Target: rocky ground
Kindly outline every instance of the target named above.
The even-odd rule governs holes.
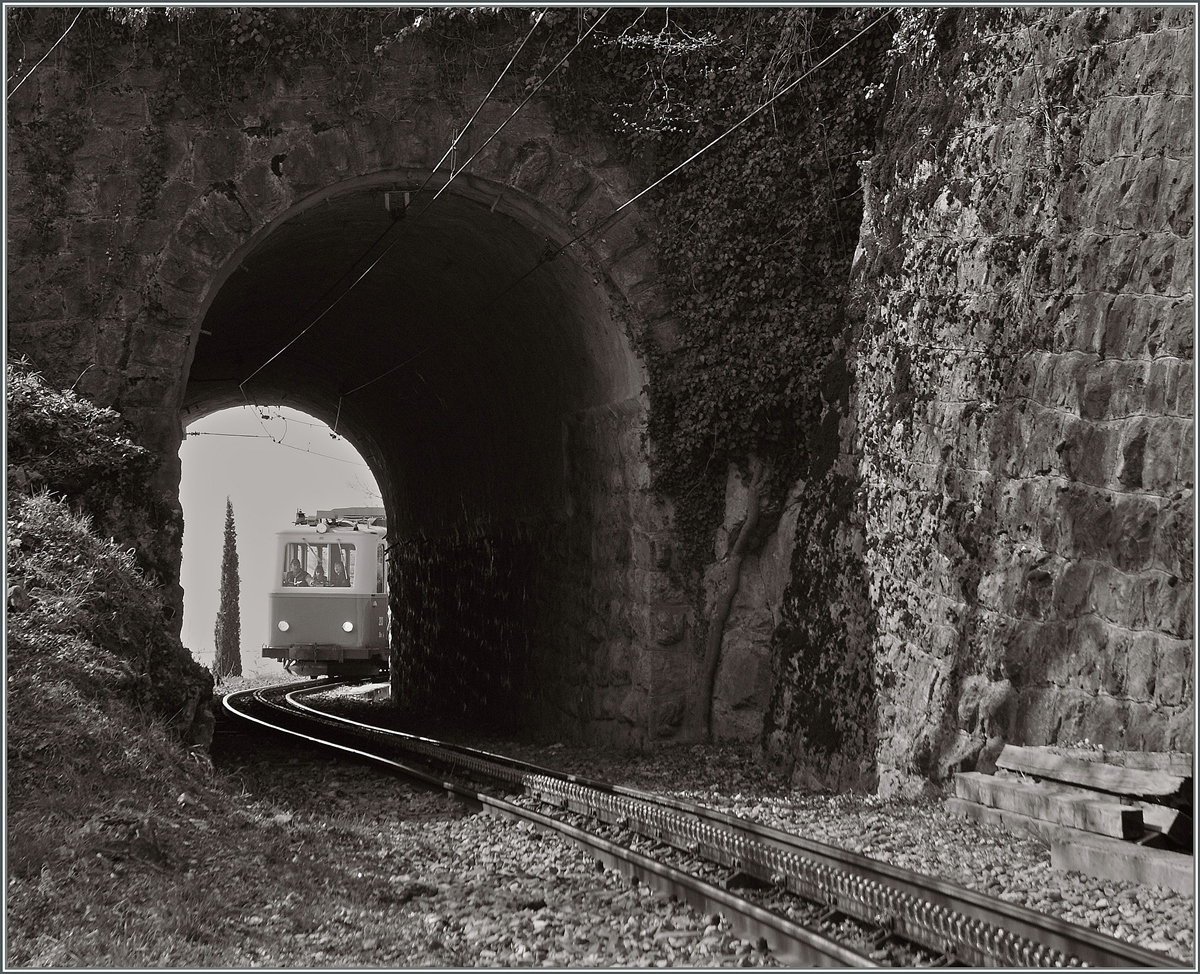
[[[136,968],[355,967],[775,967],[771,952],[733,935],[720,916],[703,915],[606,870],[564,839],[468,811],[457,802],[362,764],[268,732],[236,731],[227,719],[218,728],[210,772],[200,769],[163,805],[148,786],[108,797],[87,820],[37,836],[28,830],[9,838],[6,964],[12,967]],[[1194,900],[1170,892],[1052,872],[1043,842],[949,817],[938,802],[887,802],[852,796],[795,794],[743,746],[667,746],[643,753],[498,740],[473,742],[545,765],[680,796],[970,885],[1192,961]],[[384,724],[396,718],[387,705],[342,699],[325,703]],[[62,809],[47,806],[46,818],[61,817]]]
[[[9,835],[6,966],[19,967],[358,967],[775,966],[771,953],[733,935],[722,920],[657,896],[597,864],[567,841],[505,821],[469,813],[457,802],[361,764],[263,732],[224,734],[224,723],[212,748],[213,765],[163,804],[148,787],[105,797],[102,780],[94,781],[96,810],[81,825]],[[798,795],[741,746],[664,747],[642,754],[507,741],[475,742],[552,767],[686,797],[903,865],[918,868],[1192,960],[1194,900],[1161,890],[1053,873],[1044,843],[949,817],[937,802],[899,803],[860,797]],[[338,707],[387,722],[390,708],[341,700]],[[62,807],[46,807],[44,818],[64,817]]]
[[[940,800],[884,801],[871,796],[805,795],[791,792],[783,778],[754,760],[750,747],[741,745],[665,746],[643,753],[618,753],[610,748],[531,744],[527,742],[463,737],[464,742],[577,774],[669,794],[714,807],[813,839],[952,881],[1187,961],[1194,957],[1195,899],[1164,888],[1105,880],[1051,870],[1049,846],[1036,837],[968,821],[950,815]],[[346,698],[326,704],[387,725],[393,719],[385,703]]]
[[[277,903],[258,902],[242,921],[239,963],[269,966],[770,966],[774,959],[750,942],[734,937],[719,916],[700,915],[685,905],[653,896],[649,889],[603,869],[568,841],[506,821],[469,813],[440,793],[421,790],[362,764],[327,757],[317,750],[262,740],[253,747],[215,754],[218,766],[255,802],[258,827],[273,830],[297,850],[285,868],[296,873],[291,881],[299,890],[311,882],[304,859],[336,860],[337,879],[347,906],[327,917],[315,917],[307,896],[289,894]]]

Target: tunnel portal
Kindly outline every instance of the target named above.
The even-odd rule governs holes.
[[[88,89],[85,112],[67,122],[81,141],[54,145],[74,172],[52,235],[42,235],[42,196],[26,191],[40,156],[31,137],[14,157],[17,257],[10,271],[10,346],[92,401],[119,410],[137,440],[161,460],[153,476],[153,530],[135,531],[141,563],[162,580],[174,608],[182,607],[178,448],[189,421],[233,404],[293,405],[335,426],[372,466],[395,534],[392,642],[410,699],[438,697],[479,713],[498,707],[550,729],[624,743],[679,735],[690,690],[695,612],[672,576],[673,516],[651,491],[645,432],[647,377],[632,338],[668,353],[678,345],[670,299],[654,262],[654,215],[638,209],[633,197],[651,174],[600,135],[567,132],[548,101],[517,102],[518,90],[493,92],[493,71],[446,72],[441,51],[414,40],[372,59],[363,103],[351,111],[323,66],[312,63],[248,87],[233,109],[212,111],[191,94],[160,101],[171,71],[148,62],[134,83]],[[72,68],[48,60],[12,102],[31,134],[60,113]],[[465,159],[449,186],[443,164],[451,146]],[[377,258],[379,262],[316,324],[313,320]],[[113,47],[134,55],[133,45],[114,36]]]
[[[434,198],[445,178],[412,172],[360,178],[325,189],[282,214],[239,248],[216,276],[198,323],[182,406],[183,422],[232,404],[293,405],[334,424],[370,463],[384,496],[389,518],[393,690],[406,707],[490,726],[539,723],[607,739],[642,740],[655,718],[667,734],[682,721],[688,667],[654,665],[652,657],[679,654],[680,639],[654,640],[663,610],[662,551],[652,552],[646,538],[667,529],[667,519],[651,496],[644,445],[645,373],[624,330],[624,299],[599,262],[538,204],[503,185],[463,176]]]
[[[401,533],[440,534],[474,522],[566,511],[563,422],[572,414],[638,397],[645,379],[597,276],[566,252],[549,259],[570,238],[527,203],[505,198],[505,187],[464,179],[433,199],[440,180],[417,192],[427,175],[415,173],[353,182],[309,199],[270,224],[233,257],[200,322],[183,405],[186,418],[244,401],[295,404],[338,426],[370,461]]]

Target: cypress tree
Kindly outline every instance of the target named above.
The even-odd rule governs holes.
[[[220,601],[215,628],[215,647],[214,674],[218,679],[228,676],[242,676],[240,640],[240,582],[233,509],[231,501],[227,496],[227,505],[221,573]]]

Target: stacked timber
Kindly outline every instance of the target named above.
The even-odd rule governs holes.
[[[955,774],[955,797],[948,802],[953,812],[977,821],[1032,831],[1050,843],[1052,867],[1107,878],[1165,886],[1184,892],[1193,892],[1192,754],[1113,751],[1089,748],[1007,746],[997,759],[994,775],[974,772]]]

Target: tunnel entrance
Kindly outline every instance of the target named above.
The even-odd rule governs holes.
[[[392,521],[401,534],[454,532],[467,520],[525,517],[564,510],[563,418],[573,413],[638,396],[645,379],[614,316],[609,293],[598,276],[567,253],[543,263],[570,235],[510,189],[463,176],[431,203],[437,181],[416,194],[426,175],[414,173],[352,181],[311,197],[260,232],[232,259],[201,318],[184,404],[184,415],[244,401],[292,403],[353,434],[379,479]]]
[[[644,371],[624,332],[624,299],[583,247],[568,246],[573,235],[540,206],[508,187],[464,175],[434,200],[440,181],[421,173],[395,173],[341,183],[290,209],[242,246],[220,272],[201,313],[182,408],[183,420],[235,403],[292,405],[329,423],[356,444],[375,476],[387,510],[393,694],[408,708],[493,726],[535,723],[607,739],[644,740],[655,707],[675,713],[689,677],[685,666],[666,678],[650,666],[650,656],[670,644],[652,640],[662,587],[633,556],[667,521],[651,498],[644,443]],[[670,702],[655,703],[665,686]]]
[[[184,591],[182,640],[199,662],[214,667],[214,622],[218,611],[227,497],[233,506],[240,582],[241,669],[245,676],[283,675],[281,663],[262,659],[262,649],[268,638],[268,592],[273,588],[277,534],[293,524],[297,510],[381,506],[382,501],[370,469],[353,446],[314,417],[294,409],[239,407],[217,411],[191,422],[180,450],[181,475],[179,496],[184,518],[180,582]]]

